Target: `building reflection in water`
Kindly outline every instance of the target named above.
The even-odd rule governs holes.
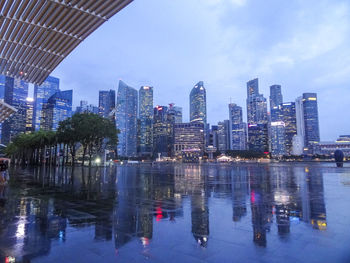
[[[235,166],[217,165],[202,166],[186,164],[187,165],[163,165],[154,167],[145,165],[135,166],[121,166],[110,168],[53,168],[43,167],[32,170],[20,170],[21,176],[11,178],[12,182],[1,191],[6,198],[0,200],[0,256],[14,256],[24,261],[50,253],[52,242],[65,242],[70,236],[68,228],[92,227],[94,234],[93,241],[112,241],[118,250],[129,242],[136,240],[142,247],[147,248],[152,242],[155,224],[160,224],[164,221],[176,222],[180,217],[191,224],[189,235],[193,236],[196,243],[204,247],[209,246],[209,206],[217,205],[216,201],[209,204],[209,199],[231,200],[232,204],[232,220],[237,224],[245,224],[243,218],[250,214],[248,206],[250,201],[251,219],[253,234],[253,243],[263,247],[268,245],[268,236],[274,221],[280,238],[287,238],[293,230],[293,225],[303,222],[318,230],[327,230],[326,213],[322,170],[317,167],[270,165],[239,165]],[[183,203],[189,201],[191,218],[184,218]],[[211,215],[213,228],[222,218],[216,215]]]

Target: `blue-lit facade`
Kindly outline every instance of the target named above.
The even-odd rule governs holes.
[[[285,124],[283,121],[283,113],[282,108],[283,98],[280,85],[271,85],[270,88],[270,121],[271,119],[270,126],[270,148],[272,156],[282,156],[286,154],[285,141]]]
[[[286,154],[289,155],[293,154],[293,137],[297,135],[297,127],[296,110],[296,106],[295,102],[287,102],[282,104],[282,108],[283,122],[285,126],[285,146]]]
[[[153,87],[146,86],[142,86],[139,91],[139,149],[139,156],[151,156],[153,151]]]
[[[247,82],[247,109],[248,131],[248,142],[249,150],[260,151],[266,152],[269,148],[268,137],[268,129],[267,102],[263,95],[259,93],[259,85],[257,78]]]
[[[203,81],[200,81],[195,85],[191,91],[190,96],[190,122],[195,122],[202,123],[206,126],[207,120],[206,97],[206,90],[205,90]]]
[[[28,83],[18,78],[14,78],[5,76],[4,102],[12,106],[17,109],[17,112],[14,114],[7,120],[3,123],[2,128],[2,143],[7,144],[12,141],[13,138],[17,136],[17,135],[26,131],[26,114],[27,102],[26,100],[28,96]]]
[[[34,85],[34,99],[33,120],[33,127],[36,131],[41,129],[41,124],[42,112],[44,104],[46,104],[49,98],[57,92],[59,92],[59,79],[51,76],[48,76],[46,80],[44,81],[42,85],[38,86],[39,85]]]
[[[99,91],[99,104],[98,108],[99,108],[99,115],[105,118],[111,118],[114,120],[113,116],[110,116],[111,111],[115,109],[116,97],[115,91],[113,90],[105,91]]]
[[[44,104],[42,112],[43,112],[42,117],[41,129],[48,130],[57,130],[60,122],[72,116],[72,100],[73,90],[67,90],[65,91],[61,91],[57,92],[48,99],[47,103]]]
[[[173,105],[175,104],[169,104],[169,112],[174,115],[175,121],[175,123],[181,123],[183,122],[182,115],[182,107],[176,106]]]
[[[229,140],[230,142],[229,149],[234,150],[246,150],[246,125],[243,121],[243,117],[242,108],[236,104],[232,103],[230,104],[229,105],[229,134],[230,138]]]
[[[310,148],[310,146],[316,143],[320,143],[320,139],[319,122],[318,113],[317,94],[315,93],[304,93],[303,96],[303,110],[304,118],[305,140],[305,147]]]
[[[87,101],[80,101],[80,106],[77,106],[75,113],[88,113],[99,114],[99,108],[97,106],[90,104],[89,105]]]
[[[137,120],[138,98],[138,94],[137,90],[129,86],[122,81],[119,81],[118,94],[117,92],[116,115],[116,127],[120,132],[118,136],[119,141],[118,143],[117,150],[118,156],[125,157],[137,157]]]
[[[169,157],[172,155],[173,141],[174,117],[174,115],[170,112],[169,114],[169,108],[166,106],[157,106],[154,108],[153,131],[153,156],[158,158],[158,154],[161,154],[161,157]]]

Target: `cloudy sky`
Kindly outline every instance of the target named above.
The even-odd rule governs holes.
[[[208,120],[212,124],[228,118],[228,104],[230,100],[242,106],[246,117],[246,81],[259,76],[260,92],[269,97],[269,85],[281,83],[284,101],[293,101],[304,92],[317,92],[319,99],[319,111],[322,140],[335,140],[339,134],[350,134],[349,106],[350,102],[350,1],[334,0],[263,0],[136,0],[112,18],[91,35],[59,65],[52,75],[61,78],[61,89],[73,89],[75,107],[82,99],[94,104],[98,104],[98,90],[107,89],[117,89],[119,79],[138,89],[142,85],[154,85],[154,104],[165,105],[172,102],[184,108],[184,121],[188,120],[189,91],[198,81],[203,80],[207,91]]]

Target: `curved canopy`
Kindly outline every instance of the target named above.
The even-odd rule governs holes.
[[[1,123],[11,116],[11,115],[17,111],[16,109],[8,104],[1,100],[0,101],[0,123]]]
[[[0,0],[0,74],[15,77],[19,77],[26,81],[37,84],[41,84],[46,78],[69,53],[75,48],[90,34],[111,17],[131,2],[133,0]]]

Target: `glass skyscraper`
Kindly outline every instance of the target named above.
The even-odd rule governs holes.
[[[137,157],[137,118],[138,98],[138,94],[137,90],[129,86],[120,80],[118,90],[117,96],[116,111],[116,126],[120,132],[118,137],[119,139],[117,150],[118,156],[127,157]]]
[[[2,143],[7,144],[12,141],[15,136],[26,131],[26,109],[27,107],[26,100],[28,96],[28,83],[18,78],[14,78],[5,76],[4,102],[12,106],[17,109],[17,112],[11,116],[8,120],[5,121],[2,126]]]
[[[151,156],[153,151],[153,94],[153,87],[146,86],[142,86],[139,91],[139,120],[140,124],[139,133],[139,141],[140,146],[139,153],[142,156]]]
[[[33,119],[34,111],[34,100],[35,99],[27,97],[26,114],[26,133],[30,133],[34,131],[33,123],[34,123]]]
[[[270,88],[270,116],[271,120],[270,125],[270,134],[271,154],[274,156],[282,156],[286,153],[285,148],[285,124],[283,121],[283,116],[282,107],[283,99],[280,85],[271,85]]]
[[[80,106],[77,106],[76,109],[75,114],[78,113],[88,113],[99,114],[99,108],[97,106],[90,104],[89,105],[87,101],[80,101]]]
[[[264,98],[262,94],[259,94],[259,89],[258,80],[257,78],[247,82],[247,111],[248,129],[248,133],[249,149],[256,151],[263,151],[265,152],[269,150],[268,143],[268,129],[267,125],[268,121],[267,112],[267,105],[266,98]]]
[[[294,102],[290,102],[288,103],[284,103],[282,104],[282,108],[283,122],[285,126],[285,146],[286,154],[290,155],[291,154],[293,153],[293,137],[297,135],[297,128],[296,111],[296,107]]]
[[[175,119],[175,123],[182,123],[182,107],[174,106],[174,104],[172,103],[170,104],[169,105],[169,112],[170,112],[174,115]]]
[[[72,102],[73,90],[67,90],[65,91],[61,91],[57,92],[49,98],[47,102],[43,105],[41,125],[41,129],[48,130],[57,130],[60,122],[72,116]]]
[[[320,142],[319,120],[318,115],[317,94],[315,93],[304,93],[303,96],[303,112],[304,116],[305,138],[305,147],[309,147],[314,144]]]
[[[114,90],[111,90],[107,91],[99,91],[99,115],[105,118],[110,118],[114,120],[113,116],[109,116],[112,110],[115,109],[115,105],[116,97],[115,92]]]
[[[46,80],[39,86],[38,85],[34,85],[34,99],[33,120],[33,126],[36,131],[41,129],[41,125],[42,111],[44,104],[47,103],[48,99],[57,92],[59,92],[59,79],[51,76],[48,76]]]
[[[229,148],[232,150],[246,150],[246,127],[245,129],[246,124],[243,122],[243,118],[242,107],[238,106],[237,104],[231,103],[229,105],[229,123],[230,121],[229,128],[230,144]]]
[[[207,119],[206,98],[206,90],[205,90],[203,81],[200,81],[195,85],[191,91],[190,96],[190,122],[194,122],[203,123],[205,128],[207,123]]]
[[[157,157],[160,152],[162,157],[170,157],[172,154],[173,140],[174,116],[171,112],[169,114],[169,108],[165,106],[156,106],[154,109],[153,132],[153,157]]]

